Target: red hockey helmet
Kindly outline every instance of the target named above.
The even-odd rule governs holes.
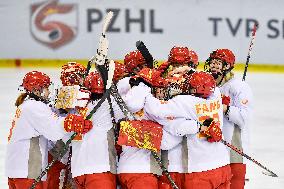
[[[190,63],[190,67],[194,68],[195,70],[199,64],[198,60],[198,56],[196,52],[194,50],[190,49],[189,51]]]
[[[144,68],[140,70],[134,77],[143,79],[144,81],[154,87],[165,87],[167,85],[167,81],[163,78],[161,76],[161,72],[159,70],[155,69],[148,68]]]
[[[126,68],[126,70],[130,73],[134,71],[134,69],[138,67],[144,65],[142,64],[146,64],[146,62],[144,58],[140,52],[141,51],[135,50],[137,51],[133,51],[127,54],[124,59],[124,64]]]
[[[86,78],[85,77],[84,86],[90,91],[92,92],[90,93],[95,93],[100,94],[104,93],[105,90],[104,87],[103,79],[102,78],[98,72],[91,72],[91,74],[90,72]]]
[[[189,81],[190,89],[194,89],[196,90],[195,95],[203,98],[207,98],[214,92],[216,85],[215,79],[214,78],[211,74],[206,72],[200,71],[201,72],[196,72],[192,73],[189,77]]]
[[[40,90],[46,87],[49,87],[50,83],[51,85],[50,77],[47,75],[41,72],[37,71],[33,71],[29,72],[24,76],[22,85],[27,92],[33,92],[33,90]]]
[[[68,63],[62,66],[62,69],[60,78],[63,86],[69,86],[76,85],[80,85],[80,83],[83,79],[84,76],[86,72],[86,68],[82,65],[78,63],[74,62],[68,62]]]
[[[122,63],[118,63],[120,62],[115,61],[115,68],[113,77],[113,81],[116,82],[123,77],[126,73],[126,69],[124,64]]]
[[[225,64],[229,65],[230,68],[233,68],[235,63],[235,56],[231,50],[227,49],[218,49],[214,51],[210,54],[210,55],[209,59],[206,61],[209,61],[213,59],[218,59],[222,60]]]
[[[168,58],[168,62],[172,63],[171,64],[175,63],[183,65],[185,64],[189,64],[191,59],[189,51],[190,50],[186,47],[180,47],[174,46],[171,50],[169,55]]]

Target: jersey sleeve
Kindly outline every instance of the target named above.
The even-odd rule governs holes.
[[[156,98],[150,95],[146,97],[146,101],[144,109],[147,114],[149,118],[157,122],[162,125],[163,125],[163,129],[175,136],[183,136],[189,134],[194,134],[198,133],[199,129],[198,124],[197,126],[197,121],[188,117],[189,115],[187,111],[186,111],[180,106],[179,105],[178,101],[183,100],[182,98],[178,98],[172,99],[166,102],[162,102]]]
[[[253,101],[253,97],[252,92],[250,88],[247,84],[243,82],[242,85],[236,86],[234,86],[233,94],[230,94],[231,97],[234,105],[230,105],[228,113],[224,116],[230,121],[231,121],[237,125],[242,129],[247,123],[250,119],[252,112]]]
[[[118,81],[117,85],[118,93],[122,96],[124,96],[131,88],[130,84],[129,83],[129,77],[126,77]]]
[[[199,132],[199,126],[197,122],[197,121],[189,119],[183,118],[176,118],[178,119],[168,120],[162,120],[156,121],[159,123],[164,126],[162,128],[171,134],[177,136],[182,136],[191,134],[195,134]]]
[[[42,135],[46,138],[52,141],[56,141],[63,138],[66,135],[70,135],[70,133],[67,133],[64,129],[64,117],[58,117],[58,115],[52,111],[50,107],[43,103],[39,102],[34,102],[36,103],[32,103],[30,107],[26,109],[25,113],[25,117],[33,128],[40,134],[38,135]]]
[[[145,102],[144,109],[150,117],[153,117],[153,119],[163,119],[172,118],[183,117],[182,113],[178,106],[177,105],[174,100],[165,101],[161,101],[153,96],[152,95],[148,95]]]
[[[151,91],[150,87],[147,86],[143,83],[141,83],[137,86],[135,86],[130,89],[125,96],[124,100],[127,106],[131,112],[137,112],[144,108],[145,100],[145,98],[149,95],[151,95]]]
[[[161,144],[161,149],[164,150],[169,150],[173,148],[179,144],[181,143],[183,138],[178,136],[171,135],[170,133],[165,130],[163,130],[163,134]]]

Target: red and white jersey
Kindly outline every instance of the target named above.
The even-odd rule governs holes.
[[[150,151],[148,150],[127,146],[122,146],[122,152],[120,155],[118,166],[118,173],[148,173],[161,174],[160,168],[152,156]],[[132,87],[126,94],[127,95],[122,96],[123,99],[131,112],[133,112],[137,120],[148,119],[143,109],[144,106],[145,96],[150,95],[151,89],[142,83],[139,84],[141,85]]]
[[[42,102],[31,99],[27,99],[23,104],[18,107],[14,118],[8,139],[9,141],[7,147],[5,171],[6,176],[10,178],[29,178],[33,179],[37,178],[43,169],[47,166],[48,162],[48,140],[56,141],[62,138],[66,135],[71,136],[72,133],[66,133],[63,126],[64,122],[64,117],[59,117],[52,111],[50,107]],[[47,179],[43,176],[43,180]]]
[[[146,98],[146,102],[144,108],[150,118],[161,124],[165,130],[174,135],[181,136],[186,136],[187,140],[187,156],[182,158],[187,158],[184,165],[187,173],[196,172],[200,172],[215,169],[229,164],[229,155],[225,146],[221,143],[209,143],[204,135],[199,132],[199,124],[209,117],[213,117],[215,121],[219,121],[221,129],[223,125],[223,112],[221,94],[218,88],[216,88],[213,94],[207,99],[196,97],[189,95],[179,95],[168,101],[162,102],[152,96],[148,95]]]
[[[116,173],[117,165],[117,158],[115,146],[115,135],[113,126],[112,119],[110,112],[110,107],[107,98],[97,110],[93,115],[91,119],[93,124],[93,128],[87,133],[83,135],[81,140],[72,140],[72,150],[71,167],[72,177],[80,176],[86,174],[100,173],[107,172]],[[111,101],[116,121],[123,118],[124,116],[114,99],[111,96]],[[93,109],[99,101],[98,99],[97,101],[88,104],[87,109],[87,116]]]
[[[223,134],[226,141],[237,147],[247,153],[248,149],[249,141],[249,124],[251,120],[252,115],[253,103],[253,97],[251,89],[246,82],[243,81],[239,78],[234,77],[220,87],[221,93],[227,96],[230,96],[231,101],[229,105],[230,107],[227,115],[224,115],[224,121]],[[243,160],[243,157],[239,155],[234,151],[229,149],[230,151],[231,163],[246,163],[247,161],[245,157]]]

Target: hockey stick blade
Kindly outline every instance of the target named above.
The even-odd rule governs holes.
[[[107,30],[113,16],[113,12],[111,11],[110,10],[105,18],[103,26],[102,34],[104,37]]]
[[[142,41],[137,41],[136,43],[136,47],[140,52],[145,60],[146,60],[147,66],[147,67],[152,68],[154,67],[154,61],[153,57],[150,53],[146,46],[145,45]]]
[[[278,177],[278,175],[277,175],[271,171],[263,171],[262,174],[273,177]]]

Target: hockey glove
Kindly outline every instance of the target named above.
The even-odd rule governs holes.
[[[130,86],[132,87],[137,86],[141,83],[139,82],[143,82],[144,81],[140,78],[136,76],[132,76],[129,81]],[[149,85],[148,83],[147,85]]]
[[[215,122],[212,118],[210,118],[206,119],[203,123],[203,126],[206,126],[207,128],[203,133],[207,135],[207,141],[210,142],[219,142],[222,138],[222,131],[221,131],[219,122]]]
[[[222,104],[229,106],[230,102],[230,96],[222,95]]]
[[[85,120],[83,116],[72,114],[70,114],[65,118],[64,123],[64,127],[67,132],[72,132],[72,131],[80,134],[84,134],[91,130],[93,126],[91,121],[89,120]]]

